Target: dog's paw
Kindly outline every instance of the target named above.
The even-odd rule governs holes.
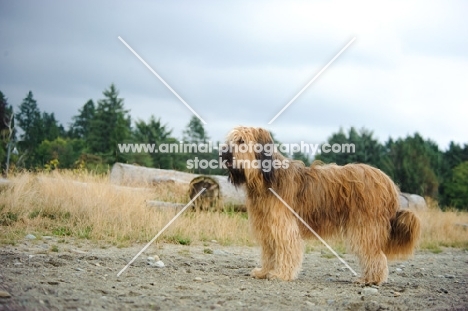
[[[272,271],[268,273],[266,277],[270,280],[276,280],[287,281],[291,281],[295,279],[296,277],[295,275],[291,274],[286,274],[273,271]]]
[[[267,278],[268,274],[269,274],[268,271],[264,270],[261,268],[254,268],[251,272],[251,276],[258,279],[263,279]]]
[[[372,281],[364,278],[360,278],[356,280],[355,279],[354,283],[363,286],[361,287],[375,285],[380,285],[384,282]]]

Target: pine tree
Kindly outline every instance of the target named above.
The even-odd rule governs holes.
[[[90,129],[90,125],[95,115],[96,109],[93,100],[89,99],[79,111],[78,115],[73,117],[73,122],[70,127],[69,136],[73,138],[79,138],[87,140]]]
[[[135,128],[133,131],[133,139],[135,143],[140,143],[153,144],[157,147],[164,143],[168,144],[173,143],[177,143],[176,139],[171,137],[172,130],[167,129],[167,125],[163,125],[159,119],[157,119],[152,115],[147,123],[141,119],[135,123]],[[149,165],[157,168],[168,169],[172,169],[176,168],[177,161],[180,156],[179,154],[175,154],[156,152],[154,152],[146,156],[149,156],[151,164]],[[145,163],[145,155],[141,155],[135,158],[135,162],[139,162]]]
[[[125,155],[119,153],[118,144],[123,143],[130,137],[131,129],[131,120],[129,114],[129,110],[125,110],[124,105],[124,99],[118,97],[119,93],[112,83],[110,88],[102,93],[105,98],[98,101],[94,117],[90,122],[89,133],[88,132],[87,143],[89,148],[92,153],[103,156],[108,163],[112,163],[116,161],[125,161]]]
[[[208,144],[210,139],[207,134],[205,130],[204,126],[200,119],[193,115],[186,128],[183,132],[183,140],[185,144],[197,144],[197,152],[193,152],[189,154],[181,154],[181,162],[186,164],[188,160],[198,158],[199,161],[204,160],[209,161],[214,159],[217,160],[219,156],[217,151],[213,149],[212,153],[200,152],[201,145]],[[199,167],[195,168],[194,172],[200,174],[209,174],[218,173],[219,170],[209,168],[203,168]]]
[[[55,117],[54,113],[51,113],[43,112],[42,117],[42,123],[44,140],[45,139],[49,141],[52,141],[56,139],[60,136],[64,136],[64,133],[63,126],[59,124]]]
[[[453,207],[464,210],[468,210],[468,161],[462,162],[453,168],[450,180],[446,184],[446,198],[448,206]]]
[[[453,196],[449,193],[453,190],[453,178],[454,168],[464,162],[468,161],[468,144],[465,144],[463,148],[458,144],[452,141],[449,145],[449,148],[443,153],[442,158],[442,165],[440,177],[439,198],[439,203],[443,206],[453,206]],[[452,188],[450,191],[449,188]]]
[[[338,132],[333,134],[327,141],[328,144],[332,146],[337,143],[342,146],[348,144],[354,144],[355,153],[347,153],[343,152],[335,153],[331,151],[327,153],[322,151],[320,155],[316,156],[316,159],[328,163],[335,163],[339,165],[344,165],[350,163],[363,163],[378,167],[382,167],[382,157],[384,152],[384,148],[373,136],[373,132],[364,128],[358,131],[353,127],[351,127],[348,132],[347,136],[341,127]],[[343,147],[340,149],[343,151]]]
[[[27,155],[25,162],[27,168],[33,166],[35,161],[34,156],[35,150],[43,140],[45,136],[44,135],[41,113],[37,105],[37,101],[33,98],[33,94],[30,90],[28,94],[19,107],[19,111],[16,115],[16,120],[18,125],[24,132],[20,135],[21,143],[21,147]]]
[[[385,157],[388,157],[387,162],[392,169],[386,172],[400,187],[403,192],[415,193],[424,196],[429,196],[436,199],[438,194],[439,180],[437,173],[439,170],[439,155],[440,153],[436,144],[430,140],[426,141],[416,132],[413,136],[409,136],[404,139],[399,139],[391,143],[387,143],[388,153]]]
[[[183,138],[184,142],[193,143],[206,143],[209,139],[208,135],[207,135],[203,124],[199,118],[195,116],[192,116],[189,123],[186,128],[183,132]]]

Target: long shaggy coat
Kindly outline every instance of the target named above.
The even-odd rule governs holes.
[[[278,278],[284,280],[292,280],[296,278],[301,268],[303,255],[303,239],[315,237],[269,190],[270,187],[286,202],[322,237],[340,235],[344,236],[351,251],[358,256],[362,271],[361,281],[367,284],[380,284],[386,281],[388,276],[387,258],[403,258],[412,254],[420,234],[420,222],[415,214],[406,210],[399,210],[399,190],[389,177],[380,170],[365,164],[350,164],[343,166],[332,164],[326,165],[315,162],[308,168],[301,162],[287,159],[277,152],[266,152],[260,148],[244,148],[248,151],[241,152],[241,148],[231,148],[221,154],[229,170],[230,179],[234,184],[244,186],[247,192],[247,207],[251,228],[262,249],[261,267],[253,270],[251,275],[257,278]],[[238,127],[231,131],[227,138],[227,146],[255,145],[265,146],[273,143],[270,133],[262,128]],[[271,164],[276,162],[276,168]]]

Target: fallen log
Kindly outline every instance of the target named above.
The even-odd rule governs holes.
[[[187,188],[190,199],[194,198],[203,188],[207,188],[197,199],[194,203],[193,210],[221,210],[246,211],[245,204],[246,199],[244,190],[237,188],[229,182],[227,176],[211,175],[202,175],[170,170],[152,168],[120,163],[115,163],[110,174],[110,182],[117,185],[139,187],[152,187],[160,185],[169,184]],[[151,204],[151,206],[162,207],[159,203],[157,204]]]

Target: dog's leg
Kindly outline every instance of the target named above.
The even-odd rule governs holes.
[[[262,254],[261,255],[261,268],[256,268],[252,270],[251,275],[256,278],[262,279],[267,278],[270,271],[274,269],[275,263],[275,258],[274,247],[269,237],[265,237],[265,239],[260,240]]]
[[[380,226],[374,222],[373,226],[348,228],[348,238],[352,251],[358,256],[363,275],[358,281],[359,283],[379,285],[387,281],[388,273],[387,259],[382,250],[382,246],[386,238],[385,225]]]
[[[275,238],[275,269],[269,273],[267,277],[280,279],[286,281],[294,280],[297,276],[301,268],[303,257],[304,248],[303,241],[299,233],[295,220],[293,223],[285,224],[285,227],[278,231],[278,234]]]
[[[301,268],[303,257],[304,248],[296,217],[280,202],[273,202],[277,205],[272,208],[268,218],[269,226],[269,233],[270,243],[273,247],[274,253],[274,268],[268,273],[267,277],[280,279],[285,281],[289,281],[296,278]]]
[[[358,282],[368,285],[379,285],[387,281],[388,275],[388,270],[387,259],[385,255],[381,250],[378,253],[359,255],[360,263],[363,271],[363,275]]]
[[[303,254],[303,243],[295,217],[287,209],[281,202],[273,202],[278,205],[270,209],[268,213],[259,214],[252,212],[250,218],[253,231],[262,249],[261,268],[256,268],[252,270],[251,275],[256,278],[275,278],[287,281],[295,279],[299,272],[302,264]]]

